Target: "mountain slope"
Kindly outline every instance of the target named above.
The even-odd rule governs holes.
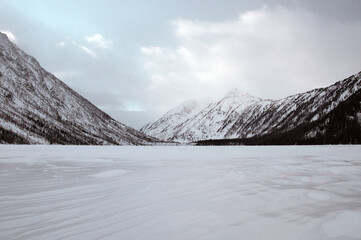
[[[0,112],[0,143],[11,143],[44,144],[54,143],[59,144],[114,144],[118,145],[129,144],[146,144],[153,140],[143,134],[116,121],[93,105],[87,100],[71,89],[53,75],[41,67],[37,60],[24,52],[9,40],[5,34],[0,33],[0,101],[1,105]]]
[[[149,126],[142,128],[142,131],[156,137],[166,140],[180,141],[184,142],[210,139],[241,138],[247,138],[269,134],[288,131],[295,128],[303,123],[313,122],[323,117],[337,107],[339,103],[343,101],[360,89],[361,85],[361,78],[359,73],[342,81],[336,83],[328,87],[316,89],[303,93],[294,95],[278,100],[265,100],[253,97],[246,94],[234,94],[228,95],[218,102],[205,108],[195,115],[181,122],[176,124],[172,131],[168,131],[165,122],[155,122]],[[168,132],[167,136],[154,134],[147,129],[156,128],[158,132]]]
[[[302,134],[297,140],[302,141],[307,143],[328,144],[361,144],[361,89],[356,92],[356,93],[349,97],[346,101],[342,102],[333,110],[323,118],[313,124],[311,124],[307,127],[304,127],[305,134]]]
[[[186,102],[174,108],[164,115],[158,120],[144,126],[140,130],[152,136],[157,136],[157,138],[167,141],[186,141],[189,139],[193,140],[195,138],[203,134],[207,138],[214,138],[218,136],[218,129],[227,130],[238,118],[241,113],[251,106],[260,102],[261,100],[241,91],[234,89],[218,102],[212,102],[208,101],[203,108],[199,108],[202,104],[197,103],[196,101]],[[185,109],[189,109],[190,102],[195,107],[191,108],[191,114],[185,114]],[[181,135],[185,135],[184,139],[176,137]],[[200,126],[196,128],[191,127],[196,125]]]
[[[211,100],[206,99],[201,101],[191,100],[185,102],[177,106],[166,113],[160,119],[150,123],[142,127],[141,131],[147,129],[148,135],[155,135],[159,137],[159,139],[166,139],[170,135],[178,128],[178,124],[183,122],[199,113],[199,111],[210,104],[211,104]],[[159,124],[163,126],[163,128],[158,128]]]
[[[361,144],[361,89],[342,102],[333,110],[321,119],[308,123],[303,123],[291,130],[283,132],[277,132],[256,137],[241,139],[220,139],[199,141],[197,145],[283,145],[306,144]]]

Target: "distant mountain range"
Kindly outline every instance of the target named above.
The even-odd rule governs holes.
[[[159,119],[144,126],[141,131],[151,136],[167,141],[190,142],[197,142],[202,145],[211,144],[327,144],[350,143],[361,143],[361,113],[360,109],[361,97],[361,72],[325,88],[321,88],[294,95],[278,100],[264,100],[236,90],[229,92],[225,97],[218,101],[209,103],[205,107],[196,101],[189,101],[171,110]]]
[[[86,144],[103,145],[108,144],[125,145],[151,144],[156,140],[115,120],[100,110],[61,81],[41,67],[37,60],[24,52],[9,40],[5,34],[0,33],[0,143],[29,144]]]
[[[117,145],[149,145],[159,141],[174,142],[196,142],[201,145],[218,144],[316,144],[361,143],[361,73],[356,74],[344,80],[325,88],[316,89],[277,100],[261,99],[235,89],[229,92],[225,97],[218,101],[205,100],[201,101],[188,101],[172,109],[159,119],[146,125],[139,131],[118,122],[92,104],[50,73],[40,66],[37,60],[27,54],[10,41],[5,34],[0,33],[0,143],[21,144],[81,144],[104,145],[112,144]]]

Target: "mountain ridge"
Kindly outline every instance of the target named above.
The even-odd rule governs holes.
[[[197,145],[299,145],[332,144],[361,144],[361,88],[357,92],[341,103],[334,109],[332,111],[322,118],[313,122],[300,124],[295,128],[285,132],[278,132],[250,138],[238,139],[218,139],[197,141]]]
[[[88,144],[101,145],[105,144],[126,145],[148,144],[156,140],[155,139],[116,121],[68,86],[43,68],[35,58],[27,54],[8,39],[5,34],[0,33],[0,100],[1,104],[0,115],[0,121],[1,143],[51,144]]]
[[[264,135],[276,132],[282,132],[290,130],[302,123],[315,121],[323,117],[339,105],[339,103],[344,101],[361,88],[361,81],[360,72],[341,81],[336,82],[328,87],[313,89],[303,93],[296,94],[277,100],[263,99],[252,97],[244,99],[239,103],[228,104],[224,102],[228,95],[219,101],[210,105],[202,110],[197,114],[181,123],[172,124],[172,131],[168,130],[164,124],[168,120],[161,117],[162,121],[154,121],[150,126],[149,124],[140,129],[145,133],[163,140],[185,142],[191,142],[209,139],[247,138]],[[159,136],[159,132],[166,132],[171,134]],[[225,106],[228,111],[221,111]]]

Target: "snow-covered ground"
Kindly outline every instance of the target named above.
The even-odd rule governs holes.
[[[361,146],[309,146],[277,147],[163,147],[117,147],[53,146],[11,146],[1,145],[0,150],[0,239],[127,239],[156,239],[218,239],[276,240],[289,239],[361,239]]]

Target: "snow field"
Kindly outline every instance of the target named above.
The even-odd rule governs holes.
[[[14,146],[0,145],[0,239],[188,239],[343,239],[361,239],[361,146],[218,147],[173,146],[135,147],[42,146]]]

